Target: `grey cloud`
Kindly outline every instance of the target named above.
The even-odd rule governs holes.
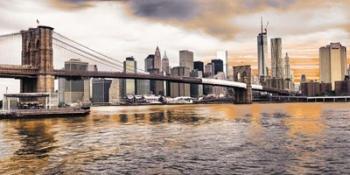
[[[147,20],[156,21],[184,28],[184,29],[203,32],[215,37],[225,40],[231,40],[236,34],[242,30],[239,26],[235,26],[232,21],[239,16],[249,14],[259,13],[260,11],[272,10],[276,12],[293,11],[297,12],[302,9],[316,9],[319,7],[333,5],[337,3],[340,3],[350,7],[348,0],[335,0],[331,2],[330,1],[314,0],[50,0],[56,7],[71,10],[82,8],[87,8],[93,6],[96,2],[105,1],[124,2],[125,6],[125,10],[128,15],[141,18]],[[348,28],[346,24],[343,28]]]
[[[131,9],[135,15],[153,18],[162,19],[177,19],[181,20],[190,19],[196,15],[198,9],[198,5],[196,1],[190,0],[146,0],[148,1],[142,0],[131,0],[130,3]]]

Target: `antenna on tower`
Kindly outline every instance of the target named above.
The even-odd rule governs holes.
[[[265,32],[267,33],[267,29],[269,25],[269,21],[268,21],[265,28]]]
[[[263,33],[263,17],[261,15],[261,33]]]

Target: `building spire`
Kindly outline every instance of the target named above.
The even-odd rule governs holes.
[[[163,60],[164,58],[168,59],[167,54],[166,56],[166,51],[164,51]]]
[[[261,33],[265,32],[264,31],[263,26],[263,17],[261,15]]]

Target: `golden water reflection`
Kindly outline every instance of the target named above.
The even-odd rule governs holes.
[[[166,162],[184,168],[193,163],[198,167],[216,166],[224,171],[233,166],[237,167],[244,173],[254,170],[261,174],[263,169],[258,171],[257,160],[261,163],[265,162],[269,163],[270,169],[277,170],[283,169],[284,172],[312,173],[317,171],[309,171],[328,160],[333,160],[328,157],[327,145],[332,144],[335,135],[344,134],[342,129],[333,128],[339,123],[349,123],[350,117],[350,104],[344,103],[323,104],[319,103],[297,103],[293,104],[264,104],[242,105],[224,104],[220,105],[148,106],[120,107],[103,107],[93,108],[93,112],[88,117],[21,120],[12,121],[8,120],[0,121],[0,174],[83,174],[87,170],[97,173],[103,169],[105,174],[109,174],[108,169],[136,174],[144,171],[132,165],[154,166],[160,173],[165,172],[159,162]],[[339,150],[333,150],[332,154],[344,155],[343,149],[350,147],[346,137]],[[224,166],[223,162],[235,162],[237,160],[241,161]],[[316,162],[315,157],[321,161],[325,161],[320,163]],[[126,161],[134,164],[122,164]],[[337,118],[339,113],[344,118]],[[187,170],[190,175],[192,170]],[[345,124],[344,128],[350,126]],[[342,164],[347,165],[349,161]]]

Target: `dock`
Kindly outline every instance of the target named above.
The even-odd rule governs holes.
[[[350,96],[272,96],[270,100],[270,101],[279,102],[350,102]]]
[[[88,115],[90,113],[90,109],[74,108],[58,108],[56,109],[19,109],[8,111],[1,111],[0,114],[0,119],[16,119],[35,118],[43,118],[62,117],[75,117]]]

